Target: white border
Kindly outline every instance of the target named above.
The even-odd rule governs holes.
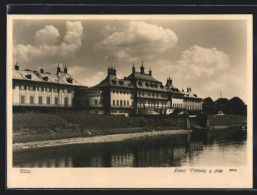
[[[252,87],[253,45],[252,15],[7,15],[7,93],[7,187],[10,188],[252,188],[252,174],[253,170],[252,165],[252,148],[253,144],[252,135],[253,124],[252,111]],[[234,173],[228,172],[228,167],[212,167],[213,169],[217,168],[224,169],[224,173],[220,174],[203,174],[195,173],[175,174],[173,172],[175,168],[31,168],[31,174],[21,174],[19,168],[12,168],[12,69],[13,65],[12,56],[13,42],[12,38],[13,34],[12,24],[14,19],[39,20],[51,19],[54,20],[114,20],[122,20],[145,20],[149,19],[154,20],[247,20],[247,81],[248,85],[247,94],[248,116],[247,120],[248,124],[247,161],[247,166],[243,167],[230,167],[238,170]],[[204,167],[202,168],[210,169],[210,167]]]

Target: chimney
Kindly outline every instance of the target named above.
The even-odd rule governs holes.
[[[142,59],[142,64],[140,68],[141,72],[139,73],[144,74],[144,69],[145,69],[143,65],[143,61]]]
[[[171,87],[172,83],[172,79],[169,77],[167,80],[167,85],[170,85]]]
[[[44,70],[42,66],[41,65],[40,72],[40,73],[44,73]]]
[[[152,76],[152,71],[150,66],[149,75]]]
[[[64,68],[64,73],[67,74],[67,69],[66,64]]]
[[[114,66],[113,72],[113,76],[116,76],[116,70]]]
[[[61,69],[58,63],[57,72],[57,73],[61,72]]]
[[[107,75],[110,76],[111,75],[111,71],[109,66],[107,70]]]
[[[15,70],[19,70],[19,66],[17,61],[15,65]]]
[[[135,70],[134,63],[133,61],[132,72],[133,73],[135,73]]]

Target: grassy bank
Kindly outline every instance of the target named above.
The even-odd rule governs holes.
[[[218,126],[229,125],[233,125],[245,123],[247,119],[246,116],[238,115],[212,115],[208,117],[210,127],[211,126]]]
[[[43,114],[45,113],[17,113],[13,115],[13,143],[21,143],[35,141],[48,140],[52,140],[68,138],[79,137],[87,137],[99,135],[105,135],[129,133],[144,132],[155,130],[176,129],[181,129],[185,128],[185,123],[183,118],[160,118],[156,119],[145,117],[131,117],[104,115],[93,115],[73,113]]]

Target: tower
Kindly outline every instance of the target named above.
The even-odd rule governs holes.
[[[142,59],[142,64],[140,68],[140,73],[143,74],[144,74],[144,69],[145,69],[143,65],[143,61]]]

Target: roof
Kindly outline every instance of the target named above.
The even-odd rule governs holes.
[[[162,83],[158,82],[146,81],[138,80],[140,81],[136,81],[136,86],[138,89],[142,89],[154,91],[165,92],[169,92],[169,88],[166,86],[162,85]]]
[[[59,72],[59,80],[56,72],[56,74],[46,73],[41,73],[37,71],[28,70],[28,69],[26,70],[13,70],[13,79],[19,80],[23,80],[39,82],[48,83],[62,84],[76,86],[84,86],[84,85],[75,80],[67,73],[63,72],[64,71]]]
[[[108,87],[112,86],[115,87],[130,88],[134,88],[134,87],[131,81],[122,79],[119,79],[115,76],[107,76],[105,79],[98,84],[93,87]]]
[[[135,80],[133,79],[138,80],[142,80],[156,82],[162,83],[161,82],[157,80],[151,75],[144,73],[143,74],[138,72],[133,72],[135,73],[131,73],[126,79],[131,80]]]

